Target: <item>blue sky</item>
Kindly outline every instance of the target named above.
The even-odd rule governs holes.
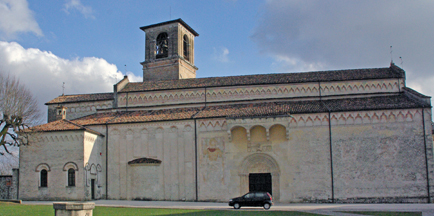
[[[174,19],[181,18],[200,34],[195,40],[195,49],[196,66],[199,67],[198,77],[202,77],[270,72],[268,67],[269,61],[260,56],[253,41],[249,39],[259,15],[258,9],[263,5],[264,1],[232,1],[228,0],[218,1],[82,1],[83,6],[90,8],[87,13],[75,8],[66,9],[65,5],[69,1],[29,1],[29,8],[34,11],[34,16],[44,34],[42,38],[30,33],[21,35],[17,39],[24,48],[37,48],[43,50],[50,51],[57,56],[67,59],[95,56],[104,59],[117,66],[120,71],[125,72],[125,68],[138,76],[142,75],[142,69],[139,63],[144,60],[144,33],[139,27]],[[229,50],[228,54],[224,57],[224,50]],[[255,62],[256,66],[245,67]]]
[[[407,85],[427,95],[434,95],[434,72],[434,44],[432,40],[434,36],[434,1],[376,0],[353,1],[339,0],[210,0],[203,1],[181,0],[90,1],[85,0],[0,0],[0,73],[15,75],[33,92],[39,101],[42,111],[46,114],[44,103],[62,94],[62,83],[65,82],[65,94],[112,92],[113,86],[126,72],[132,81],[141,81],[142,71],[140,62],[144,60],[144,49],[145,35],[138,27],[181,18],[201,35],[195,39],[195,63],[198,68],[197,77],[205,77],[294,72],[360,68],[388,67],[392,56],[395,63],[407,70]],[[391,56],[390,45],[393,51]]]

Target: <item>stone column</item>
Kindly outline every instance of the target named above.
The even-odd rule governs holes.
[[[93,214],[93,210],[95,206],[95,203],[88,202],[84,203],[66,202],[56,202],[58,203],[53,203],[53,207],[55,210],[55,216],[92,216]]]

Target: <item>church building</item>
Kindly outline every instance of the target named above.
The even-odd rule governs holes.
[[[141,27],[146,37],[145,59],[143,64],[143,82],[130,82],[127,76],[114,85],[113,92],[92,94],[62,95],[48,102],[48,123],[32,128],[30,145],[20,147],[19,188],[19,200],[82,200],[107,199],[137,200],[218,201],[224,201],[251,191],[268,191],[276,202],[329,202],[342,203],[385,202],[424,203],[433,201],[434,169],[430,98],[407,87],[405,71],[392,63],[388,67],[378,68],[201,78],[196,78],[197,69],[194,59],[194,39],[200,35],[181,19]]]

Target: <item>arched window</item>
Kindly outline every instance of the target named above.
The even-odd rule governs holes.
[[[164,32],[158,35],[156,41],[156,58],[163,58],[168,57],[168,34]]]
[[[47,187],[47,181],[48,177],[47,176],[47,171],[48,170],[42,169],[40,173],[40,187]]]
[[[189,60],[189,43],[187,35],[184,35],[183,38],[183,55],[184,59]]]
[[[68,186],[75,186],[75,170],[72,168],[71,167],[68,171]]]

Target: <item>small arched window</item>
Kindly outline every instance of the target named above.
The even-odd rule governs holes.
[[[184,59],[189,60],[189,41],[187,35],[184,35],[183,38],[183,55]]]
[[[158,35],[156,41],[156,58],[163,58],[168,57],[168,34],[164,32]]]
[[[68,186],[75,186],[75,170],[72,168],[71,167],[68,171]]]
[[[48,177],[47,176],[47,171],[48,170],[42,169],[40,173],[40,187],[47,187],[47,181]]]

